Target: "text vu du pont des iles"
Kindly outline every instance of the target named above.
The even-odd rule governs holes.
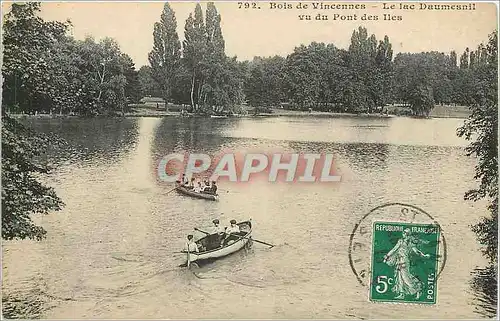
[[[299,20],[310,21],[316,20],[349,21],[363,20],[364,21],[403,21],[403,16],[399,13],[410,11],[471,11],[476,10],[476,3],[446,4],[414,3],[374,3],[370,4],[354,3],[306,2],[238,2],[239,9],[259,9],[266,8],[272,10],[288,10],[292,9],[301,10],[319,10],[322,12],[305,12],[298,15]],[[380,9],[387,11],[381,14],[363,13],[359,10]],[[328,10],[334,13],[329,15]],[[347,12],[344,10],[354,10]]]

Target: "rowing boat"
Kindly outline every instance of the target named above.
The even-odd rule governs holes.
[[[245,247],[251,237],[252,229],[252,224],[251,220],[242,222],[236,224],[240,227],[240,235],[233,234],[228,238],[228,242],[225,246],[220,246],[219,235],[208,235],[195,242],[201,250],[200,252],[188,252],[185,250],[181,252],[186,253],[186,259],[191,263],[195,262],[199,263],[204,261],[217,259],[234,253]],[[219,246],[214,248],[210,246],[214,243]]]
[[[196,192],[178,183],[176,183],[176,191],[182,194],[196,198],[205,199],[207,200],[218,201],[219,198],[217,194],[213,195],[213,194],[204,193],[200,192]]]

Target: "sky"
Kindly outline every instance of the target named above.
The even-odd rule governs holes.
[[[258,2],[259,9],[240,9],[237,1],[214,2],[222,18],[221,24],[226,46],[226,55],[237,56],[239,60],[251,59],[255,56],[289,55],[297,45],[314,42],[332,43],[340,48],[348,48],[352,31],[363,25],[380,40],[387,34],[393,46],[394,52],[411,52],[434,51],[449,52],[454,49],[459,55],[468,47],[475,48],[479,43],[487,41],[488,34],[497,28],[497,6],[493,3],[476,3],[476,11],[439,11],[417,10],[384,10],[382,2],[347,2],[354,4],[365,4],[366,10],[329,10],[299,9],[295,8],[298,2],[274,2],[278,4],[291,4],[294,9],[270,9],[270,2]],[[69,19],[73,22],[72,35],[79,40],[90,34],[97,39],[112,37],[120,44],[122,51],[130,55],[138,67],[148,64],[147,57],[153,42],[153,24],[159,20],[165,2],[43,2],[41,15],[44,19],[63,21]],[[196,1],[173,2],[169,3],[176,14],[178,32],[181,42],[184,37],[184,23],[190,12],[194,12]],[[357,15],[357,20],[332,20],[335,13],[345,15]],[[401,21],[383,21],[383,13],[402,17]],[[378,21],[361,21],[362,14],[380,16]],[[329,21],[316,21],[314,18],[318,13],[327,14]],[[314,17],[312,21],[301,21],[297,16],[308,13]],[[3,12],[9,4],[2,3]],[[326,4],[335,4],[335,2],[322,2]],[[206,3],[201,2],[204,9]]]

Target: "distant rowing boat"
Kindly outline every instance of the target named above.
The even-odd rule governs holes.
[[[207,250],[198,252],[190,252],[188,255],[188,252],[184,250],[182,253],[186,253],[186,259],[191,263],[195,262],[199,263],[203,261],[217,259],[234,253],[242,249],[248,243],[251,236],[252,230],[252,224],[251,220],[241,222],[236,224],[240,227],[240,235],[231,235],[229,239],[229,243],[224,246],[220,246],[214,249]],[[198,246],[198,247],[205,248],[214,241],[210,238],[219,236],[217,235],[208,235],[195,242]]]
[[[207,200],[218,201],[219,198],[217,194],[216,195],[205,193],[200,192],[196,192],[191,189],[187,188],[182,185],[178,183],[176,183],[176,191],[182,194],[195,198],[205,199]]]
[[[212,115],[209,117],[214,118],[228,118],[228,116],[216,115]]]

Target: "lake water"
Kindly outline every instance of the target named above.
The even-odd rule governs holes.
[[[37,131],[59,133],[69,144],[62,150],[52,151],[49,160],[58,166],[46,180],[67,205],[63,210],[35,220],[48,230],[48,239],[38,243],[27,241],[4,242],[3,261],[3,279],[4,301],[11,314],[27,317],[60,318],[157,318],[318,318],[341,319],[390,318],[437,319],[493,317],[497,303],[477,286],[477,275],[487,263],[469,226],[488,214],[483,202],[474,203],[463,201],[463,194],[477,183],[473,180],[475,160],[465,156],[466,142],[454,133],[464,120],[452,119],[367,118],[280,118],[254,119],[159,118],[26,120]],[[435,306],[378,304],[368,302],[368,289],[359,283],[349,265],[348,251],[350,235],[359,219],[373,208],[387,202],[400,202],[415,205],[432,215],[440,223],[447,242],[447,261],[438,283],[438,302]],[[212,202],[187,198],[170,191],[173,186],[156,179],[156,166],[162,157],[173,152],[189,151],[214,155],[226,150],[278,150],[333,153],[335,160],[334,165],[342,177],[339,183],[297,184],[254,182],[244,184],[220,182],[220,202]],[[231,219],[242,220],[252,218],[254,225],[254,238],[275,244],[274,249],[254,242],[251,248],[191,272],[178,266],[184,258],[174,253],[183,246],[185,237],[195,227],[207,227],[215,217],[225,224]]]

